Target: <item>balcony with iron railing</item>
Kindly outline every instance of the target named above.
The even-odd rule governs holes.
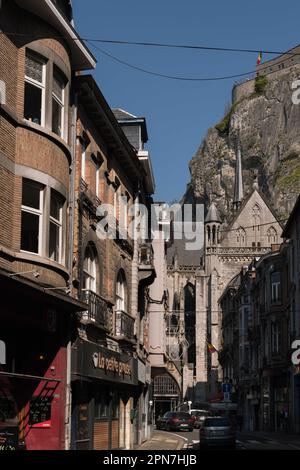
[[[134,325],[135,319],[125,312],[120,310],[115,312],[115,336],[120,339],[129,340],[130,342],[134,341]]]
[[[88,306],[88,310],[82,314],[81,321],[94,323],[108,332],[112,330],[113,319],[112,308],[112,304],[111,304],[103,298],[95,293],[89,290],[83,290],[81,296],[81,300],[85,302]]]

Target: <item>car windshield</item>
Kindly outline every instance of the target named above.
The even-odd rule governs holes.
[[[207,418],[204,423],[204,426],[207,427],[225,427],[230,426],[230,423],[228,419],[226,418]]]

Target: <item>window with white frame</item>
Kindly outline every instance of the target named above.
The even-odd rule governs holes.
[[[272,322],[271,325],[271,352],[272,354],[276,354],[280,353],[281,347],[281,328],[279,323],[277,322]]]
[[[45,85],[46,65],[45,61],[36,55],[27,51],[25,59],[25,76],[24,111],[24,118],[27,120],[39,125],[44,126],[45,124]]]
[[[127,285],[125,275],[124,273],[121,269],[118,274],[116,288],[116,310],[118,311],[122,311],[126,312],[127,308]]]
[[[280,272],[273,272],[271,275],[271,302],[273,303],[277,303],[281,301],[281,279]]]
[[[64,106],[65,90],[66,82],[64,78],[60,72],[54,66],[53,79],[52,102],[52,131],[59,136],[62,137],[64,136]]]
[[[61,264],[62,258],[62,215],[64,202],[62,198],[55,190],[51,189],[50,204],[50,214],[49,237],[49,258]]]
[[[86,290],[91,291],[96,293],[97,289],[97,261],[95,248],[89,244],[85,251],[83,271],[83,289]]]
[[[21,250],[24,251],[37,254],[41,254],[42,250],[42,241],[43,233],[42,235],[43,219],[43,207],[44,187],[40,184],[24,178],[22,185],[22,196],[21,219]]]
[[[97,197],[99,198],[100,196],[100,168],[101,164],[97,156],[93,154],[91,155],[91,159],[95,167],[95,192]]]

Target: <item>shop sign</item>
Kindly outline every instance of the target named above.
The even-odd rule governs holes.
[[[0,340],[0,365],[5,365],[6,363],[6,346],[4,341]]]
[[[51,406],[52,398],[50,397],[42,396],[40,397],[36,397],[32,398],[30,402],[29,415],[29,426],[36,428],[51,428]]]
[[[75,352],[77,359],[73,367],[73,374],[97,378],[110,381],[135,385],[138,385],[138,364],[137,360],[127,355],[102,347],[90,342],[82,341],[79,341],[76,346]]]
[[[19,431],[18,426],[7,426],[1,427],[0,425],[0,451],[18,450],[18,437]]]

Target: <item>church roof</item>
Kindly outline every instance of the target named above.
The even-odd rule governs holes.
[[[266,197],[258,188],[257,180],[255,180],[253,185],[253,189],[250,193],[243,201],[237,212],[233,213],[232,217],[229,221],[228,225],[226,228],[227,231],[232,227],[247,204],[255,192],[257,192],[263,201],[270,211],[274,218],[277,222],[282,228],[282,225],[274,209],[270,204]]]
[[[215,222],[222,223],[221,218],[219,214],[218,210],[214,202],[212,202],[209,207],[207,215],[205,219],[205,223]]]

